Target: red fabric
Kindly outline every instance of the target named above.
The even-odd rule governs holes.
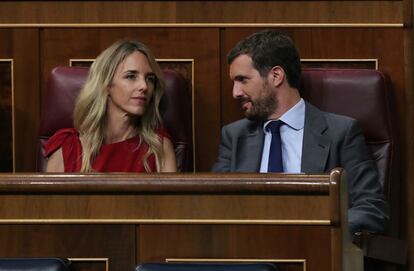
[[[140,146],[140,140],[139,136],[128,139],[127,140],[115,143],[102,145],[98,155],[92,164],[93,170],[99,172],[146,172],[144,167],[143,158],[148,149],[148,145],[143,142]],[[80,141],[78,132],[73,128],[65,128],[57,131],[48,141],[45,147],[45,156],[48,157],[54,152],[60,148],[62,148],[62,152],[64,163],[64,172],[79,172],[82,164],[82,147]],[[147,162],[152,172],[156,172],[156,166],[155,157],[152,153],[148,158]],[[162,141],[164,137],[170,138],[169,134],[162,127],[157,133],[161,140]]]

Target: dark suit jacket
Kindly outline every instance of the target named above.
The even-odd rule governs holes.
[[[366,230],[377,232],[385,232],[389,218],[388,206],[385,202],[381,185],[379,181],[376,165],[370,154],[360,127],[355,120],[347,117],[321,111],[306,102],[305,109],[305,117],[301,169],[303,173],[314,174],[327,172],[336,167],[343,167],[347,173],[349,196],[349,205],[348,218],[351,232]],[[211,170],[215,172],[259,172],[264,141],[263,122],[258,122],[242,119],[223,127],[218,159]]]

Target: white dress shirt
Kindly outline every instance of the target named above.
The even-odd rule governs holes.
[[[280,128],[281,143],[282,151],[283,168],[285,173],[301,173],[301,162],[302,152],[303,136],[305,116],[305,104],[303,99],[301,98],[299,102],[286,112],[279,119],[285,123]],[[274,120],[269,120],[264,123],[263,130],[265,134],[264,146],[263,147],[260,171],[262,173],[267,172],[268,166],[268,162],[272,133],[265,129],[269,122]]]

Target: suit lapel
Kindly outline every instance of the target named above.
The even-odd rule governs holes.
[[[305,173],[321,173],[325,172],[326,165],[329,153],[330,147],[330,141],[325,132],[328,128],[328,126],[322,112],[313,106],[306,102],[305,113],[305,118],[304,131],[302,153],[301,171]]]
[[[236,172],[259,172],[264,139],[264,135],[261,123],[254,123],[249,128],[249,133],[245,135],[240,137],[237,143],[237,149],[235,169]]]

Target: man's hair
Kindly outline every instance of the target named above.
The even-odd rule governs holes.
[[[153,95],[143,115],[136,124],[136,130],[142,140],[150,146],[144,157],[144,166],[147,171],[150,171],[147,160],[150,155],[154,153],[157,163],[157,172],[164,161],[162,149],[162,144],[156,133],[161,124],[161,119],[158,107],[163,94],[165,85],[162,73],[155,59],[147,46],[139,42],[128,40],[119,40],[103,51],[96,59],[90,68],[88,77],[76,101],[74,112],[74,125],[79,133],[83,151],[81,172],[85,172],[92,171],[92,162],[97,155],[104,141],[104,137],[106,133],[106,122],[108,95],[107,90],[112,83],[117,67],[130,55],[135,52],[139,52],[145,55],[153,72],[156,76],[156,80]]]
[[[246,55],[250,56],[253,62],[254,66],[262,77],[265,77],[273,67],[278,66],[282,67],[285,72],[289,86],[299,89],[300,85],[301,65],[298,52],[290,37],[273,30],[265,30],[256,33],[240,41],[229,53],[227,57],[228,63],[230,64],[240,55],[246,54]]]

